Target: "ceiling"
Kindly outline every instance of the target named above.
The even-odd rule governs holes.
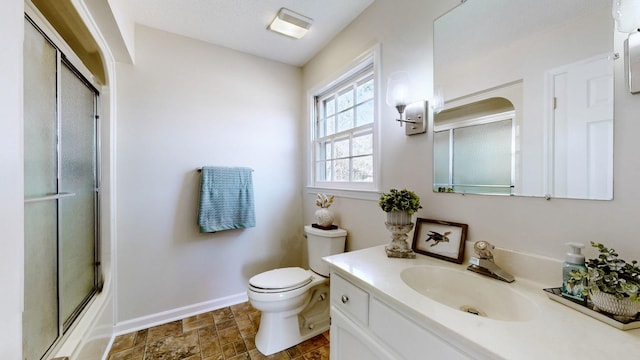
[[[134,13],[134,21],[139,24],[200,40],[277,61],[301,67],[309,60],[336,35],[368,7],[375,0],[129,0]],[[314,20],[308,33],[300,40],[292,39],[267,30],[268,25],[282,6]]]

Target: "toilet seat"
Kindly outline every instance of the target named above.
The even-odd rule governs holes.
[[[254,276],[249,280],[249,284],[253,291],[264,293],[273,293],[291,291],[305,286],[312,281],[312,276],[310,272],[299,267],[289,267],[287,268],[281,268],[267,271]]]

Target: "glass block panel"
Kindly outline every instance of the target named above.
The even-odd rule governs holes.
[[[334,154],[334,158],[339,158],[348,157],[349,155],[349,139],[345,139],[341,140],[335,141]]]
[[[367,100],[372,99],[373,99],[374,91],[374,83],[373,79],[371,79],[367,81],[366,82],[359,85],[358,86],[356,90],[356,101],[357,103],[361,103]]]
[[[356,107],[356,125],[354,126],[359,126],[371,123],[373,123],[373,100],[370,100]]]
[[[338,111],[342,111],[348,108],[353,107],[354,103],[354,97],[352,89],[351,88],[346,91],[342,93],[338,96]]]
[[[342,112],[338,114],[338,123],[337,132],[345,131],[350,129],[353,128],[353,109],[349,109],[349,110]]]
[[[349,181],[349,172],[350,174],[349,163],[350,161],[347,159],[342,159],[334,161],[335,164],[335,168],[334,181]]]
[[[364,135],[355,136],[352,141],[352,156],[368,155],[373,153],[373,135],[369,133]]]
[[[363,182],[373,182],[373,155],[369,156],[365,156],[357,157],[353,159],[353,172],[352,181]]]

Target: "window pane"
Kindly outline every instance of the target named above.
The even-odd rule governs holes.
[[[317,137],[324,137],[326,133],[325,130],[326,125],[326,121],[323,119],[321,120],[319,120],[318,125],[317,133]]]
[[[329,171],[330,169],[326,161],[318,161],[316,164],[316,181],[325,181],[329,180],[331,175]]]
[[[332,143],[330,142],[326,142],[320,145],[320,151],[318,152],[318,156],[317,160],[326,160],[331,158],[332,150]]]
[[[374,94],[374,84],[373,79],[371,79],[366,82],[358,86],[356,92],[357,99],[357,103],[361,103],[369,99],[372,99]]]
[[[352,156],[364,155],[368,155],[373,153],[373,149],[372,142],[373,137],[372,134],[367,134],[359,136],[353,138],[353,145]]]
[[[334,161],[335,165],[335,170],[334,181],[349,181],[349,160],[347,159],[340,159],[342,160],[338,160]]]
[[[354,105],[353,100],[353,92],[351,88],[345,92],[339,95],[338,100],[338,111],[341,111],[353,106]]]
[[[365,182],[369,182],[373,181],[373,156],[365,156],[363,157],[358,157],[353,159],[353,176],[352,181]]]
[[[352,128],[353,128],[353,109],[338,114],[338,125],[337,132],[348,130]]]
[[[335,133],[335,116],[330,116],[332,117],[327,118],[326,123],[326,137]]]
[[[373,123],[373,99],[360,105],[356,109],[357,117],[355,126],[359,126],[371,123]]]
[[[349,155],[349,139],[343,139],[345,140],[340,140],[335,142],[335,151],[334,158],[339,158],[348,157]]]
[[[325,106],[324,107],[325,112],[324,116],[330,116],[334,114],[335,112],[335,100],[333,97],[329,99],[324,101]]]

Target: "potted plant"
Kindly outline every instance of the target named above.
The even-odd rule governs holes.
[[[406,241],[408,232],[412,230],[414,224],[411,221],[411,217],[417,210],[421,208],[419,196],[412,191],[405,189],[402,190],[392,189],[387,193],[383,193],[378,202],[381,209],[387,213],[387,220],[385,225],[392,234],[392,242],[384,248],[388,257],[403,258],[415,258],[415,254]]]
[[[415,213],[418,209],[423,208],[420,204],[420,197],[415,192],[405,189],[400,190],[392,189],[387,193],[383,193],[379,199],[378,204],[383,211],[387,213],[387,222],[395,225],[411,223],[411,215]]]
[[[610,249],[599,243],[591,242],[591,245],[599,251],[599,256],[586,262],[587,271],[582,270],[578,271],[573,270],[569,281],[571,285],[582,283],[584,287],[583,294],[588,295],[597,309],[615,315],[626,317],[634,317],[640,310],[640,268],[635,260],[629,263],[621,259],[614,249]]]

